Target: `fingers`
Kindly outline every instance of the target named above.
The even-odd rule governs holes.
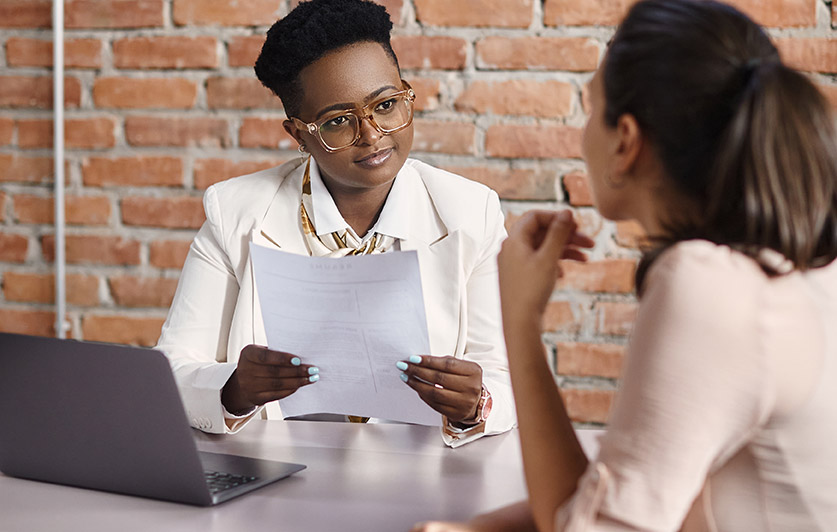
[[[552,235],[553,240],[549,252],[555,254],[554,246],[559,243],[568,248],[590,248],[594,247],[595,242],[586,235],[576,232],[577,226],[570,211],[562,211],[558,212],[552,211],[533,210],[526,213],[514,224],[509,233],[509,238],[521,240],[535,251],[543,249],[548,236]],[[575,260],[586,260],[578,250],[574,250],[567,258]]]
[[[243,395],[249,402],[259,405],[289,396],[301,387],[319,382],[319,368],[314,366],[302,363],[300,358],[292,354],[268,349],[262,346],[248,345],[242,350],[236,370],[238,385]]]
[[[409,361],[415,367],[425,368],[429,370],[456,375],[468,376],[477,375],[481,378],[482,372],[482,368],[477,364],[473,362],[459,359],[451,356],[421,356],[415,355],[410,357]]]
[[[313,384],[319,380],[319,374],[306,377],[301,377],[278,379],[272,379],[262,382],[263,386],[257,386],[253,394],[260,405],[268,402],[285,398],[298,390],[299,388]]]
[[[410,363],[400,361],[395,365],[403,371],[402,378],[419,396],[427,404],[453,421],[460,421],[472,418],[478,404],[482,388],[482,368],[476,363],[449,357],[422,356],[410,356]]]
[[[301,361],[298,357],[292,354],[279,351],[270,350],[269,348],[252,344],[247,346],[242,350],[240,358],[245,358],[249,361],[257,364],[268,365],[288,365],[299,366]]]
[[[538,249],[538,253],[544,254],[549,257],[560,257],[565,248],[567,243],[577,226],[572,218],[572,214],[568,211],[556,212],[547,230],[541,245]]]

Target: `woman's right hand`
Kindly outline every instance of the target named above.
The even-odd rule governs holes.
[[[594,244],[592,239],[577,232],[577,225],[569,211],[529,211],[512,227],[498,257],[500,291],[504,322],[516,318],[530,319],[539,317],[544,311],[557,279],[561,274],[559,259],[586,261],[586,256],[579,248],[591,248]]]
[[[244,414],[263,404],[289,396],[301,387],[319,381],[319,368],[301,363],[300,358],[288,353],[270,350],[266,347],[251,344],[242,349],[236,368],[222,390],[221,399],[224,406],[230,414],[239,415]]]

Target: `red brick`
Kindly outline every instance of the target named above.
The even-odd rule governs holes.
[[[572,421],[586,423],[605,423],[608,419],[615,395],[615,391],[607,390],[581,389],[571,388],[562,388],[561,393],[569,416]]]
[[[818,2],[809,0],[730,0],[727,2],[743,11],[761,25],[772,27],[799,27],[816,25],[816,11]]]
[[[458,122],[421,120],[417,119],[414,123],[415,127],[413,150],[420,151],[453,154],[475,154],[475,144],[476,126],[470,122]]]
[[[51,337],[55,336],[55,313],[47,311],[28,310],[5,308],[0,310],[0,331],[11,333]]]
[[[597,68],[599,53],[599,45],[594,39],[577,37],[528,37],[512,38],[493,36],[480,40],[476,45],[476,54],[478,67],[488,69],[539,70],[592,71]]]
[[[23,108],[32,108],[51,109],[53,105],[53,81],[51,76],[0,76],[0,107]],[[65,77],[64,84],[64,99],[65,107],[76,108],[80,105],[81,95],[81,85],[79,79],[72,77]]]
[[[167,278],[150,278],[131,276],[119,276],[108,279],[111,293],[116,304],[125,307],[159,307],[168,308],[171,304],[178,280]]]
[[[273,24],[280,16],[280,0],[250,0],[243,2],[236,0],[173,0],[173,19],[176,25],[260,26]]]
[[[615,379],[620,377],[626,347],[619,345],[609,344],[569,343],[560,343],[556,344],[557,368],[557,373],[562,375],[581,376],[598,376]]]
[[[3,293],[6,301],[44,303],[49,303],[55,301],[55,287],[54,276],[51,274],[37,274],[19,273],[8,271],[3,274]]]
[[[265,41],[265,35],[250,35],[246,36],[235,36],[231,37],[227,45],[228,63],[230,67],[253,67],[257,58]]]
[[[165,318],[149,317],[141,317],[121,315],[85,315],[82,321],[82,334],[83,340],[144,346],[155,346]]]
[[[506,27],[527,28],[533,22],[533,0],[457,0],[453,3],[449,0],[414,0],[417,21],[423,25],[447,26]]]
[[[383,5],[387,10],[394,24],[398,24],[401,18],[401,14],[403,6],[404,0],[372,0],[375,4]],[[292,9],[296,7],[300,2],[302,0],[291,0],[290,7]]]
[[[50,28],[52,25],[52,0],[3,0],[0,4],[0,27],[11,28]]]
[[[543,319],[543,325],[544,331],[551,332],[577,332],[580,327],[580,323],[574,312],[572,305],[566,301],[552,301],[547,304]]]
[[[627,221],[621,221],[616,223],[615,239],[618,245],[629,248],[638,249],[645,241],[647,236],[644,230],[640,224],[632,219]]]
[[[260,83],[258,79],[252,77],[246,78],[213,77],[208,79],[206,87],[207,95],[207,106],[211,109],[252,109],[256,108],[273,109],[283,109],[280,99]]]
[[[461,38],[446,36],[403,35],[393,37],[391,43],[398,59],[399,65],[402,69],[411,69],[460,70],[465,69],[467,53],[467,41]]]
[[[11,144],[13,139],[14,127],[14,120],[10,118],[6,118],[0,117],[0,146]]]
[[[53,67],[53,45],[51,40],[11,37],[6,41],[6,59],[9,66],[21,67],[25,66],[38,67]],[[64,41],[64,62],[66,68],[102,68],[102,42],[97,39],[69,39]]]
[[[114,64],[115,68],[152,69],[216,68],[219,63],[217,41],[214,37],[206,36],[193,37],[179,36],[157,36],[155,37],[138,37],[116,40],[113,44]]]
[[[149,246],[149,265],[159,268],[181,269],[185,261],[191,244],[190,241],[182,241],[170,240],[168,241],[158,241],[152,242]]]
[[[577,206],[593,206],[593,200],[589,185],[588,177],[583,171],[576,171],[564,176],[562,181],[568,197],[570,205]]]
[[[26,157],[10,154],[0,154],[0,182],[18,182],[35,184],[52,182],[54,174],[54,160],[50,157]]]
[[[616,26],[621,20],[635,0],[544,0],[544,23],[549,26]],[[811,26],[816,25],[816,3],[809,0],[730,0],[729,3],[737,7],[763,25],[776,27]]]
[[[484,184],[496,191],[502,200],[528,200],[551,201],[556,200],[555,176],[552,172],[530,169],[479,167],[446,167],[447,170]]]
[[[837,72],[837,39],[823,38],[784,38],[775,41],[783,59],[788,65],[799,70],[816,72],[831,73]]]
[[[215,148],[229,146],[231,142],[228,124],[226,119],[206,117],[166,117],[144,116],[128,116],[125,121],[125,134],[127,142],[134,146],[167,146]]]
[[[174,157],[154,157],[138,156],[134,157],[111,158],[97,157],[85,158],[82,162],[82,172],[84,186],[183,186],[183,164],[180,158]]]
[[[77,264],[135,265],[140,264],[140,243],[134,240],[113,236],[79,235],[66,235],[66,259],[68,263]],[[53,235],[45,235],[41,241],[42,251],[46,262],[53,262],[55,254],[55,240]]]
[[[109,221],[111,209],[110,200],[103,196],[74,196],[67,195],[65,199],[65,222],[72,225],[105,225]],[[54,198],[22,194],[14,196],[14,212],[16,221],[20,223],[43,224],[54,224]]]
[[[413,78],[408,81],[416,94],[416,98],[414,105],[416,111],[431,111],[439,108],[441,95],[441,83],[439,80],[427,78]]]
[[[26,259],[28,248],[28,241],[27,237],[18,234],[6,233],[0,232],[0,262],[10,262],[23,263]]]
[[[65,147],[69,149],[94,149],[111,148],[115,146],[115,137],[116,119],[108,117],[99,117],[97,118],[69,119],[65,120]],[[53,121],[49,119],[18,120],[18,147],[23,148],[51,148],[53,144]]]
[[[554,118],[565,117],[571,113],[574,88],[568,83],[557,81],[542,81],[520,79],[498,82],[478,81],[471,83],[455,102],[456,111],[471,113],[506,115],[524,115],[542,118]]]
[[[581,158],[581,143],[582,129],[559,125],[522,125],[500,124],[490,127],[487,132],[485,142],[486,154],[492,157],[519,158]]]
[[[126,28],[155,27],[164,26],[164,0],[65,0],[65,26],[72,29],[81,28]]]
[[[619,336],[627,336],[633,328],[633,324],[636,317],[637,305],[633,303],[613,302],[600,302],[596,305],[598,313],[598,330],[601,334],[605,334]]]
[[[544,24],[550,26],[614,26],[620,23],[629,6],[633,4],[636,0],[544,0]]]
[[[194,162],[194,186],[198,189],[205,189],[218,182],[234,177],[248,174],[276,166],[282,163],[282,160],[276,159],[237,161],[233,161],[226,159],[211,158],[213,159],[199,159]]]
[[[4,276],[4,293],[6,300],[11,301],[43,303],[50,303],[55,301],[55,278],[53,274],[36,274],[7,272]],[[98,288],[99,284],[98,276],[71,274],[66,276],[66,296],[68,304],[83,306],[95,306],[99,304]]]
[[[591,292],[620,293],[631,293],[634,288],[634,277],[637,263],[631,259],[608,259],[599,261],[585,263],[568,260],[560,261],[563,275],[556,284],[556,289],[570,289]]]
[[[93,90],[93,98],[96,106],[102,108],[134,109],[139,108],[184,109],[193,107],[197,97],[197,84],[190,80],[178,78],[147,78],[141,79],[116,77],[114,78],[99,78],[94,81]]]
[[[284,118],[265,118],[247,117],[242,120],[242,124],[239,131],[239,145],[244,148],[264,148],[275,149],[296,150],[297,146],[297,141],[287,133],[282,126]]]
[[[205,216],[201,198],[193,197],[171,197],[165,198],[143,197],[126,197],[121,200],[122,220],[125,225],[188,229],[198,229],[205,220]]]

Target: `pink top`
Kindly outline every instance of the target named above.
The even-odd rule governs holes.
[[[837,523],[837,263],[811,271],[769,278],[754,260],[729,248],[697,240],[677,244],[658,258],[649,271],[628,354],[622,383],[600,451],[582,478],[575,495],[556,514],[556,531],[637,530],[661,531],[702,530],[759,532],[831,530]],[[768,252],[763,262],[783,263]]]

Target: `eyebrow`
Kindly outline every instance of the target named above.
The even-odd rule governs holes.
[[[339,103],[331,105],[320,110],[314,119],[317,120],[325,114],[334,110],[342,110],[354,108],[357,106],[357,102],[351,102],[347,103]],[[367,102],[374,99],[386,90],[391,89],[399,90],[397,89],[399,88],[392,85],[386,85],[367,95],[365,101]]]

